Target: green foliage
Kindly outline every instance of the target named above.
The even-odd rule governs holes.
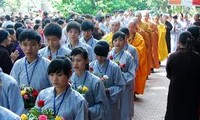
[[[153,14],[159,14],[165,12],[172,14],[170,13],[177,13],[181,11],[183,12],[188,11],[190,10],[188,9],[184,9],[184,7],[176,6],[171,7],[173,6],[168,5],[168,0],[62,0],[62,2],[58,3],[53,2],[53,6],[63,13],[65,15],[69,14],[70,11],[74,11],[79,13],[82,14],[87,14],[87,13],[91,14],[96,15],[97,11],[102,10],[103,10],[104,13],[112,13],[113,10],[125,9],[123,10],[131,9],[135,11],[138,10],[151,10],[155,13]]]
[[[5,3],[5,0],[0,0],[0,7],[4,7]]]

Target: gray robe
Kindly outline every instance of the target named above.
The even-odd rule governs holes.
[[[20,117],[11,111],[5,108],[0,106],[0,120],[21,120]]]
[[[123,87],[125,84],[125,82],[122,76],[121,70],[120,70],[119,66],[110,60],[106,60],[106,62],[102,65],[101,66],[97,60],[96,60],[91,63],[90,64],[90,68],[91,66],[94,70],[93,73],[98,76],[101,77],[104,75],[106,75],[110,78],[108,79],[103,81],[104,83],[104,85],[109,92],[108,94],[107,92],[107,97],[109,102],[111,118],[111,120],[120,120],[120,100],[122,96],[123,88]]]
[[[11,110],[13,112],[19,115],[21,115],[24,111],[24,105],[20,90],[20,89],[15,79],[12,77],[2,72],[1,68],[0,70],[0,105]]]
[[[77,92],[70,87],[66,91],[65,97],[64,94],[65,92],[61,93],[60,95],[56,96],[55,101],[56,111],[58,111],[58,112],[57,116],[61,116],[62,117],[66,120],[88,120],[88,109],[86,100]],[[46,108],[54,110],[54,101],[55,89],[54,87],[50,87],[50,88],[45,89],[40,92],[37,98],[36,102],[36,106],[39,110],[40,109],[37,105],[37,102],[40,100],[44,100],[45,102],[43,108]],[[63,95],[64,97],[63,101],[62,103],[59,110],[58,109],[63,97]]]
[[[94,38],[93,39],[93,35],[86,43],[86,41],[83,36],[81,39],[81,42],[85,43],[92,47],[93,51],[95,47],[97,42],[98,42],[98,40]]]
[[[122,75],[126,83],[126,86],[125,84],[124,89],[121,100],[121,120],[131,120],[133,115],[134,110],[133,107],[134,100],[133,99],[133,85],[135,77],[136,64],[135,63],[133,58],[131,54],[126,51],[123,50],[116,54],[114,51],[114,48],[111,52],[110,50],[109,56],[113,56],[113,60],[116,60],[120,62],[120,64],[125,64],[125,67],[121,67]]]
[[[33,63],[27,64],[27,66],[27,72],[29,76],[29,78],[31,78],[29,82],[28,83],[28,78],[26,72],[25,60],[27,62],[25,59],[27,58],[25,57],[22,58],[16,61],[12,69],[10,74],[16,79],[19,85],[23,85],[21,84],[27,85],[34,88],[39,91],[40,91],[48,87],[52,86],[50,81],[48,77],[47,68],[50,62],[49,60],[43,57],[39,57],[38,62],[37,59],[32,62]],[[35,65],[35,70],[34,67]],[[37,61],[37,65],[36,63]],[[32,75],[32,79],[31,77]],[[30,81],[30,85],[29,83]],[[34,72],[33,70],[34,69]]]
[[[108,99],[107,101],[106,96],[105,89],[102,83],[99,78],[94,75],[88,71],[85,71],[84,74],[79,77],[77,76],[75,72],[73,74],[71,78],[72,86],[75,90],[76,89],[80,86],[86,86],[89,90],[84,96],[87,101],[89,105],[89,119],[92,120],[108,120],[109,118],[109,108]]]
[[[85,48],[87,50],[89,59],[90,62],[94,60],[95,58],[94,53],[92,47],[87,44],[80,41],[79,41],[77,46],[79,46]],[[73,48],[70,43],[69,41],[64,47],[69,48],[71,51]]]
[[[57,57],[62,57],[69,56],[71,52],[71,50],[65,47],[61,46],[57,51],[57,52],[51,54],[49,48],[49,46],[48,46],[44,47],[44,48],[39,50],[38,54],[43,57],[48,58],[50,55],[52,59],[53,59]]]

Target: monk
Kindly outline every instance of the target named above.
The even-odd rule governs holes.
[[[150,31],[148,27],[148,24],[142,21],[142,14],[139,12],[136,13],[137,23],[136,21],[137,25],[137,32],[143,37],[145,44],[146,48],[146,52],[147,56],[146,55],[147,59],[147,75],[151,74],[150,73],[150,64],[152,63],[151,54],[152,54],[151,49],[150,38],[150,34],[147,32]]]
[[[165,60],[168,56],[168,50],[166,40],[166,28],[164,24],[160,22],[160,17],[161,16],[158,15],[154,16],[154,23],[157,25],[158,29],[158,33],[159,37],[158,42],[158,47],[159,61],[161,61]]]
[[[120,26],[120,21],[116,20],[112,20],[114,21],[111,21],[111,32],[110,33],[105,35],[106,36],[103,36],[102,40],[106,40],[109,44],[111,47],[112,45],[112,40],[113,34],[119,30]]]
[[[159,62],[158,47],[158,29],[156,25],[151,21],[150,20],[149,12],[146,12],[144,15],[144,22],[148,25],[148,29],[146,30],[150,37],[149,42],[150,47],[149,45],[150,54],[151,53],[149,57],[150,57],[151,61],[150,59],[151,64],[150,62],[150,67],[153,73],[153,69],[155,68],[159,68],[160,66]]]
[[[136,32],[137,26],[137,20],[131,20],[128,25],[130,35],[128,39],[128,43],[132,45],[136,48],[138,55],[139,63],[138,68],[136,72],[136,76],[135,81],[134,94],[142,94],[144,93],[145,83],[146,85],[147,69],[147,62],[146,49],[145,42],[143,38],[140,34]]]

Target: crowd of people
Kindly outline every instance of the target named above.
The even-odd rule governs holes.
[[[24,98],[22,97],[20,89],[22,85],[29,86],[40,92],[34,104],[36,108],[41,109],[37,102],[44,101],[44,108],[52,109],[54,116],[60,116],[66,120],[131,120],[134,115],[134,100],[137,100],[137,95],[144,93],[146,81],[151,73],[153,73],[155,68],[159,68],[162,61],[168,58],[166,68],[167,76],[170,80],[167,108],[165,120],[199,120],[198,110],[200,102],[200,84],[198,80],[200,79],[200,57],[199,53],[200,43],[199,38],[200,14],[195,14],[194,19],[185,14],[178,14],[171,16],[167,14],[157,15],[150,15],[148,11],[144,13],[120,10],[107,15],[100,13],[94,16],[88,14],[82,15],[74,12],[67,18],[57,15],[51,16],[46,12],[28,15],[16,14],[1,16],[0,21],[0,119],[19,119],[22,114],[28,113],[30,109],[25,108]],[[83,94],[80,93],[80,87],[84,87],[88,90]]]

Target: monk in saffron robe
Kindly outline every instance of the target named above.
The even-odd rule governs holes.
[[[142,94],[144,93],[145,83],[146,85],[147,69],[147,63],[146,48],[145,43],[143,38],[140,34],[136,32],[137,26],[137,21],[135,20],[133,20],[129,22],[128,26],[130,34],[130,37],[128,39],[128,43],[132,45],[136,48],[138,54],[139,62],[138,68],[136,72],[135,84],[134,91],[135,94]]]
[[[146,55],[147,59],[147,75],[151,74],[150,73],[150,64],[152,63],[151,54],[152,54],[150,49],[151,47],[150,40],[150,36],[147,31],[149,31],[148,28],[148,24],[144,23],[141,19],[142,19],[142,16],[140,12],[136,13],[137,22],[137,26],[138,28],[136,32],[137,32],[143,37],[145,44],[146,48],[146,52],[147,56]]]
[[[158,47],[158,29],[156,25],[154,23],[150,21],[149,13],[147,11],[144,15],[144,22],[148,25],[148,29],[146,30],[150,37],[149,42],[150,47],[149,45],[150,53],[151,53],[150,56],[150,67],[152,71],[154,68],[158,68],[160,67],[159,62]]]

